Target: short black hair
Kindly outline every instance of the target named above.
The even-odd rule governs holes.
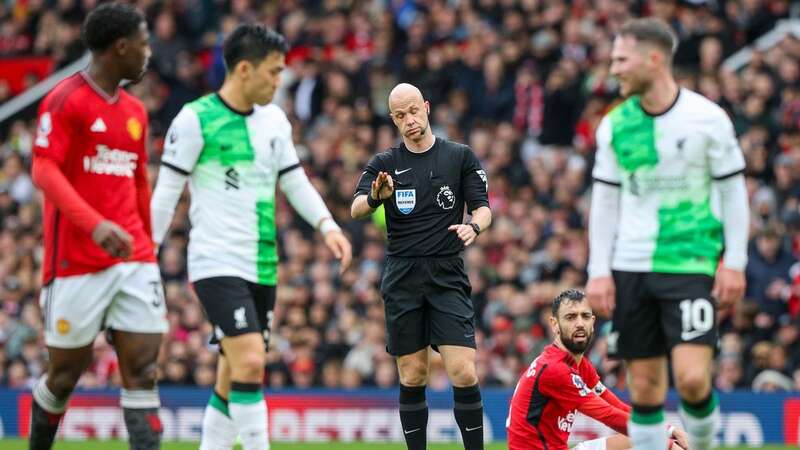
[[[129,4],[119,3],[106,3],[99,6],[88,14],[83,25],[83,40],[87,48],[94,52],[106,50],[119,39],[132,36],[138,31],[141,23],[146,21],[141,11]]]
[[[665,53],[671,59],[677,49],[678,41],[674,32],[668,24],[661,19],[651,18],[640,18],[631,20],[625,23],[619,32],[619,36],[629,36],[634,38],[639,42],[648,43],[654,45]]]
[[[585,297],[585,293],[578,289],[571,288],[563,291],[554,299],[551,306],[552,312],[553,317],[558,318],[558,311],[562,303],[567,302],[578,302],[582,301]]]
[[[287,53],[288,49],[285,39],[282,35],[262,25],[256,24],[241,24],[225,39],[223,46],[223,55],[226,68],[230,72],[240,61],[248,61],[255,65],[259,63],[271,53],[276,52],[283,54]]]

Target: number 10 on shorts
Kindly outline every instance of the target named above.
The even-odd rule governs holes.
[[[706,334],[714,326],[714,309],[713,305],[708,299],[702,298],[696,299],[688,299],[681,301],[679,305],[681,310],[682,320],[682,326],[681,341],[691,341]]]

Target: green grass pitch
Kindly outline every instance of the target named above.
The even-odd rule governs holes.
[[[350,443],[272,443],[271,450],[365,450],[369,449],[386,450],[405,450],[405,444]],[[57,441],[53,450],[128,450],[127,443],[118,441]],[[0,439],[0,447],[4,450],[27,450],[27,441],[19,439]],[[162,446],[162,450],[197,450],[198,443],[181,443],[165,442]],[[428,447],[433,450],[457,450],[464,448],[458,444],[429,444]],[[759,447],[763,450],[787,450],[794,447],[777,445]],[[486,446],[486,450],[499,450],[507,448],[504,443],[494,443]],[[743,450],[748,447],[737,447],[725,448],[721,447],[716,450]],[[236,449],[241,449],[237,445]]]

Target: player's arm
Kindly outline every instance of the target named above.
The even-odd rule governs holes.
[[[382,165],[378,155],[375,155],[370,161],[359,179],[354,196],[354,200],[351,206],[351,216],[355,219],[362,219],[370,216],[385,200],[391,196],[394,190],[393,178],[388,173],[383,171]]]
[[[170,226],[176,205],[179,200],[188,177],[191,173],[202,151],[204,143],[199,119],[196,113],[190,108],[184,107],[175,118],[169,128],[165,141],[160,170],[150,205],[152,221],[152,232],[153,240],[157,246],[161,244]]]
[[[610,390],[605,387],[602,383],[598,381],[592,390],[602,399],[611,405],[629,414],[632,410],[631,406],[630,406],[621,400]]]
[[[714,294],[722,306],[728,305],[744,296],[745,280],[744,272],[747,262],[747,251],[749,228],[749,205],[744,175],[745,161],[730,120],[721,109],[718,123],[713,128],[708,151],[709,164],[714,186],[719,193],[720,199],[721,218],[723,223],[724,243],[725,250],[722,264],[715,280]]]
[[[468,224],[451,225],[448,230],[456,232],[466,247],[470,245],[477,237],[479,233],[484,231],[491,225],[492,217],[488,196],[488,178],[479,161],[470,148],[466,147],[463,153],[461,174],[464,198],[471,217]]]
[[[278,164],[279,187],[286,196],[289,202],[305,221],[318,230],[324,236],[325,242],[336,258],[341,260],[340,273],[348,268],[352,257],[352,250],[351,245],[332,216],[319,193],[308,178],[299,161],[292,139],[291,127],[287,122],[287,130],[280,138],[281,148]]]
[[[609,316],[615,305],[615,288],[611,275],[611,265],[613,248],[618,226],[620,212],[621,180],[620,170],[611,143],[611,127],[610,120],[607,115],[599,125],[596,134],[597,149],[594,168],[592,174],[594,181],[593,185],[588,227],[589,239],[589,260],[587,268],[589,276],[587,287],[587,297],[593,309],[602,316]]]

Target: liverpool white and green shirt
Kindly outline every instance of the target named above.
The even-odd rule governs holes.
[[[745,163],[730,120],[719,106],[698,94],[682,88],[675,103],[666,113],[656,116],[650,115],[641,108],[639,97],[631,97],[608,113],[599,126],[597,133],[597,153],[593,176],[596,182],[620,187],[619,212],[610,264],[613,270],[645,272],[715,274],[724,243],[719,194],[711,182],[735,176],[743,171]],[[594,257],[590,264],[590,274],[608,266],[608,262],[598,261]],[[592,226],[603,226],[601,221]]]
[[[291,126],[284,112],[275,105],[257,107],[246,116],[228,107],[217,94],[211,94],[185,105],[172,123],[165,139],[162,166],[174,172],[189,176],[191,230],[188,251],[188,267],[190,280],[221,276],[236,276],[252,282],[275,285],[278,259],[276,246],[275,207],[276,184],[280,175],[299,170],[308,184],[299,162],[292,140]],[[176,199],[170,199],[171,207],[159,208],[168,189],[162,189],[162,175],[160,175],[153,202],[154,239],[159,243],[169,224],[158,211],[168,210],[170,218]],[[330,215],[322,204],[323,214]],[[309,200],[321,202],[318,196]]]

